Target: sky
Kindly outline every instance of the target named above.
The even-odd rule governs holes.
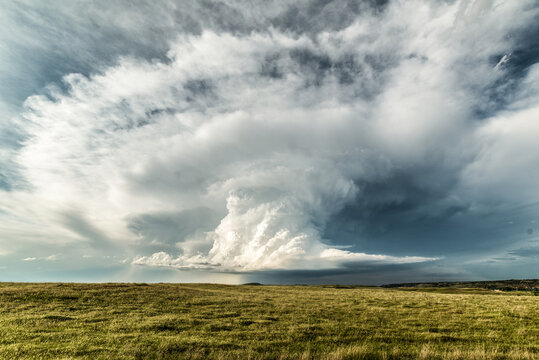
[[[535,0],[401,0],[195,1],[49,1],[5,1],[0,9],[0,281],[195,282],[306,284],[317,283],[377,284],[426,281],[483,280],[539,277],[539,3]]]

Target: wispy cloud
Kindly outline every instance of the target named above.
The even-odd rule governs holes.
[[[53,254],[48,256],[42,257],[27,257],[22,259],[22,261],[42,261],[40,260],[47,261],[56,261],[60,259],[61,258],[60,254]]]

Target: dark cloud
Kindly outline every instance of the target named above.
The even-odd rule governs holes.
[[[470,275],[464,272],[455,272],[449,271],[441,266],[431,264],[427,265],[423,264],[403,264],[381,265],[365,264],[361,265],[355,264],[349,264],[346,266],[338,269],[326,270],[268,271],[262,273],[246,274],[245,281],[251,282],[259,282],[265,284],[344,284],[379,285],[409,281],[413,282],[436,281],[451,281],[467,279]]]
[[[312,35],[324,31],[336,31],[344,29],[357,19],[357,15],[366,13],[373,16],[381,13],[390,1],[384,0],[349,0],[343,1],[335,0],[331,1],[323,0],[316,0],[312,1],[300,1],[290,5],[286,9],[270,20],[271,25],[281,30],[293,32],[297,34],[308,34]]]
[[[535,243],[524,247],[523,247],[509,251],[508,255],[512,256],[528,258],[539,258],[539,244]]]
[[[138,249],[150,254],[158,251],[177,252],[182,251],[182,243],[185,243],[189,236],[194,236],[203,237],[205,232],[209,232],[219,225],[222,215],[208,208],[201,207],[173,213],[163,213],[139,214],[132,217],[127,220],[129,230],[130,230],[139,237]],[[208,247],[208,244],[202,243],[201,248]]]

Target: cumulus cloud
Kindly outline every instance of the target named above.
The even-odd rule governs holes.
[[[184,256],[180,256],[176,258],[165,252],[161,252],[155,253],[150,256],[143,256],[135,258],[132,263],[136,265],[142,265],[158,267],[169,267],[184,270],[198,269],[207,270],[224,270],[240,272],[258,270],[277,270],[281,269],[308,270],[325,270],[338,269],[344,264],[380,265],[409,264],[427,262],[437,260],[439,258],[417,257],[409,256],[403,257],[399,257],[383,255],[359,253],[333,248],[327,248],[321,252],[306,258],[304,250],[301,254],[302,256],[295,259],[297,262],[292,265],[280,262],[274,258],[273,254],[270,254],[269,259],[263,259],[255,263],[251,262],[242,264],[239,268],[236,264],[229,265],[225,262],[216,262],[211,258],[209,262],[207,257],[200,255],[190,257]],[[290,261],[290,253],[281,254],[286,260]]]
[[[132,54],[89,74],[71,73],[64,76],[62,87],[50,86],[48,94],[30,96],[16,121],[26,138],[12,158],[28,187],[2,193],[0,235],[28,243],[28,238],[116,251],[124,248],[134,264],[183,269],[208,269],[218,271],[249,271],[287,269],[334,269],[349,263],[404,264],[430,262],[444,255],[386,254],[361,250],[370,234],[357,230],[343,251],[340,232],[351,224],[367,228],[392,218],[391,211],[402,221],[439,218],[491,208],[492,203],[522,204],[537,195],[536,174],[539,149],[533,136],[538,112],[537,66],[527,66],[515,39],[539,12],[530,2],[463,2],[392,1],[380,11],[364,7],[342,26],[303,24],[302,32],[287,25],[283,4],[274,5],[275,19],[257,22],[246,14],[243,31],[217,29],[212,25],[194,32],[178,31],[166,41],[167,54],[153,60]],[[347,213],[355,222],[344,222]],[[438,241],[423,235],[424,241]]]

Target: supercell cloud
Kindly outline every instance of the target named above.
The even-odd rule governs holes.
[[[533,1],[478,1],[300,2],[296,6],[274,1],[258,7],[237,2],[210,2],[184,7],[179,3],[156,5],[142,2],[117,18],[123,8],[98,2],[89,9],[93,22],[77,17],[77,8],[50,9],[32,1],[6,7],[2,15],[19,35],[1,35],[4,47],[23,36],[12,52],[22,55],[34,49],[36,58],[23,58],[17,66],[13,55],[2,62],[2,76],[16,84],[12,95],[3,87],[1,112],[6,114],[0,141],[0,260],[4,260],[6,274],[39,265],[57,279],[74,270],[74,279],[108,277],[136,281],[135,272],[158,269],[210,274],[235,273],[256,278],[271,274],[273,281],[297,281],[299,274],[333,275],[332,281],[379,281],[458,278],[532,277],[538,270],[535,252],[538,242],[534,228],[538,216],[539,180],[539,6]]]

